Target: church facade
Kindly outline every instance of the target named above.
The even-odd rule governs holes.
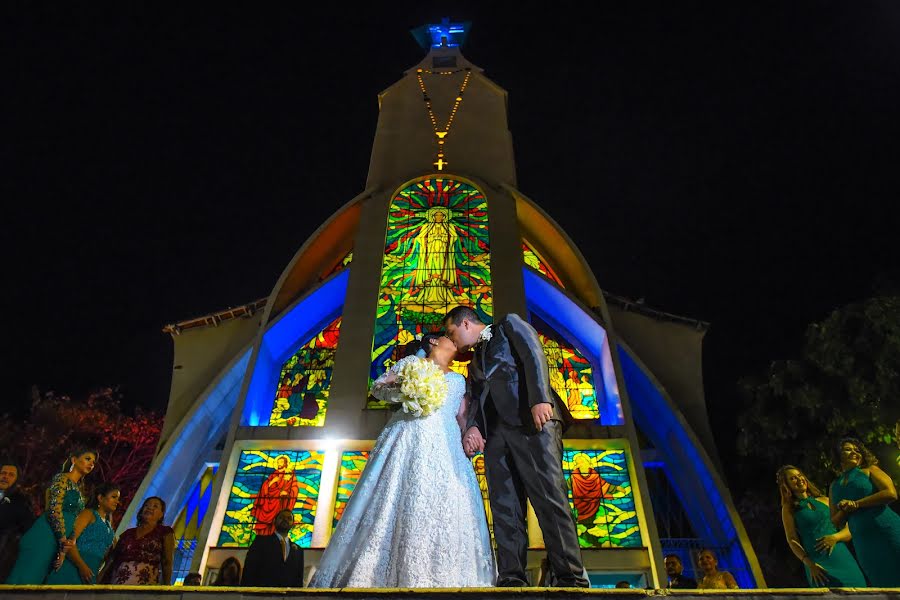
[[[387,406],[368,396],[369,384],[393,364],[416,335],[439,328],[445,311],[460,303],[474,308],[486,323],[511,311],[525,317],[538,331],[548,359],[552,384],[577,421],[566,434],[563,466],[585,561],[593,585],[606,586],[625,579],[637,587],[665,587],[664,554],[677,553],[689,570],[696,550],[706,546],[717,551],[721,568],[733,571],[742,587],[765,587],[762,574],[723,479],[707,420],[701,375],[700,347],[706,324],[645,308],[605,293],[574,243],[543,208],[517,188],[512,139],[507,124],[507,94],[459,52],[466,26],[445,22],[415,32],[429,54],[378,97],[380,110],[365,190],[345,204],[308,239],[285,268],[268,297],[246,305],[166,327],[175,342],[173,381],[160,450],[137,496],[157,495],[169,502],[178,539],[176,577],[199,570],[208,582],[225,557],[243,555],[255,535],[270,533],[272,515],[287,507],[293,511],[297,525],[291,534],[314,567],[365,465],[373,442],[391,414]],[[529,509],[530,567],[537,583],[544,551],[540,528]],[[486,498],[482,458],[471,460]],[[453,367],[465,374],[465,355]]]

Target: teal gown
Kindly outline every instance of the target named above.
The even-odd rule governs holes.
[[[49,490],[47,507],[45,511],[22,537],[16,562],[6,582],[12,585],[34,585],[43,584],[51,569],[59,548],[59,540],[64,537],[68,538],[72,533],[76,517],[84,509],[84,500],[78,486],[62,473],[54,477]]]
[[[828,581],[825,587],[866,587],[867,583],[857,563],[845,543],[836,543],[831,554],[816,550],[816,541],[823,536],[835,534],[837,530],[831,522],[829,506],[816,499],[807,498],[799,502],[794,515],[795,524],[802,546],[811,559],[825,569],[828,575]],[[804,566],[809,587],[822,587],[812,580],[808,567]]]
[[[80,556],[94,574],[90,583],[96,583],[96,579],[104,558],[114,539],[114,530],[109,522],[102,519],[96,510],[92,510],[95,520],[83,530],[77,539],[77,547]],[[76,567],[72,561],[66,559],[59,570],[50,574],[45,581],[49,585],[80,585],[84,584]]]
[[[900,516],[888,506],[882,505],[877,507],[861,508],[850,514],[848,520],[853,543],[859,563],[870,584],[875,587],[900,587]],[[831,501],[835,506],[842,500],[858,500],[873,494],[877,489],[866,474],[857,467],[853,467],[840,476],[831,486]]]

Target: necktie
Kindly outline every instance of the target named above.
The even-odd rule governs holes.
[[[282,561],[286,561],[287,556],[286,551],[287,553],[287,549],[285,539],[280,536],[278,536],[281,544],[282,556]]]

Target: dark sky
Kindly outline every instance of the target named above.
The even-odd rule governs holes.
[[[579,245],[604,288],[661,309],[711,321],[705,347],[707,394],[722,445],[731,444],[735,381],[776,359],[797,354],[805,326],[842,304],[867,296],[878,279],[897,277],[896,206],[900,187],[900,2],[610,3],[588,14],[580,4],[542,3],[544,10],[529,10],[521,4],[374,3],[367,10],[331,2],[329,10],[293,3],[283,11],[244,3],[244,8],[73,3],[4,3],[0,17],[0,148],[4,218],[8,352],[2,400],[10,411],[26,407],[30,384],[76,394],[100,384],[121,384],[130,403],[156,409],[166,406],[172,345],[162,325],[266,296],[292,255],[323,220],[363,189],[377,114],[376,95],[424,55],[407,30],[445,15],[475,22],[464,53],[507,91],[521,190],[544,206]]]

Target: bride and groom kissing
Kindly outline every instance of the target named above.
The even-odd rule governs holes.
[[[588,587],[562,469],[562,429],[569,412],[550,386],[548,366],[536,331],[518,315],[510,314],[487,326],[470,307],[458,306],[446,313],[443,334],[428,334],[418,343],[423,355],[443,371],[448,394],[438,409],[424,417],[398,410],[378,437],[364,470],[309,584],[316,588],[515,587],[528,585],[526,566],[528,543],[526,524],[526,499],[530,501],[540,524],[555,585],[567,587]],[[483,451],[496,546],[495,562],[479,487],[469,457]],[[372,395],[386,400],[397,390],[398,364],[373,383]],[[448,367],[458,352],[472,351],[468,380]]]

